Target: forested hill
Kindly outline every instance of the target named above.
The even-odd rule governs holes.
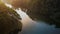
[[[2,1],[1,3],[1,0],[0,1],[0,34],[7,34],[12,33],[10,32],[16,33],[20,30],[21,32],[22,27],[22,23],[18,20],[21,20],[20,17],[14,9],[13,11],[13,9],[6,6],[5,5]],[[17,30],[17,32],[14,31]]]

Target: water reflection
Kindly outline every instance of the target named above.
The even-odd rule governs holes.
[[[22,32],[19,32],[19,34],[60,34],[60,28],[55,28],[55,25],[49,25],[41,21],[35,21],[31,20],[27,14],[21,11],[23,10],[20,9],[18,10],[16,10],[19,15],[20,13],[20,17],[21,15],[23,25]]]

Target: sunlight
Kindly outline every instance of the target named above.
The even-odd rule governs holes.
[[[29,22],[33,22],[33,20],[23,11],[19,8],[20,9],[14,9],[20,16],[22,18],[21,22],[25,25]],[[10,8],[11,8],[13,7],[9,4],[5,3],[6,6]]]
[[[11,8],[13,7],[9,4],[5,3],[6,6],[10,8]]]
[[[22,18],[21,23],[23,24],[22,27],[23,25],[22,29],[24,30],[24,28],[29,27],[31,26],[29,25],[33,26],[32,25],[36,23],[36,22],[31,19],[25,12],[21,10],[21,8],[17,9],[13,9],[20,15],[20,18]],[[6,6],[11,8],[13,7],[9,4],[5,4]]]
[[[30,18],[24,11],[23,11],[19,8],[20,9],[14,9],[20,16],[22,18],[22,22],[28,22],[33,20],[31,19]],[[12,8],[12,5],[11,5],[7,3],[5,3],[5,1],[1,0],[3,1],[7,7]],[[26,11],[27,11],[27,10],[26,9]]]
[[[32,19],[23,11],[19,8],[20,9],[16,9],[16,11],[20,16],[22,19],[22,23],[26,23],[32,21]]]

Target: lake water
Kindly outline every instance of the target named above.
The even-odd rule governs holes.
[[[20,31],[19,34],[60,34],[60,28],[55,28],[55,25],[49,25],[44,22],[40,21],[34,21],[31,19],[29,17],[26,13],[22,12],[22,10],[21,9],[17,10],[16,10],[19,15],[21,16],[22,20],[23,21],[21,21],[23,25],[21,33]]]

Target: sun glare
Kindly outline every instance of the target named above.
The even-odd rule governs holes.
[[[22,18],[21,22],[25,25],[29,22],[33,22],[33,20],[23,11],[19,8],[20,9],[14,9],[20,16],[20,18]],[[12,5],[5,3],[6,6],[10,8],[12,8]]]
[[[5,3],[6,6],[10,8],[11,8],[13,7],[9,4]]]
[[[20,9],[16,9],[16,11],[20,16],[22,18],[22,22],[28,22],[32,20],[33,19],[29,19],[31,18],[23,11],[19,8]]]

